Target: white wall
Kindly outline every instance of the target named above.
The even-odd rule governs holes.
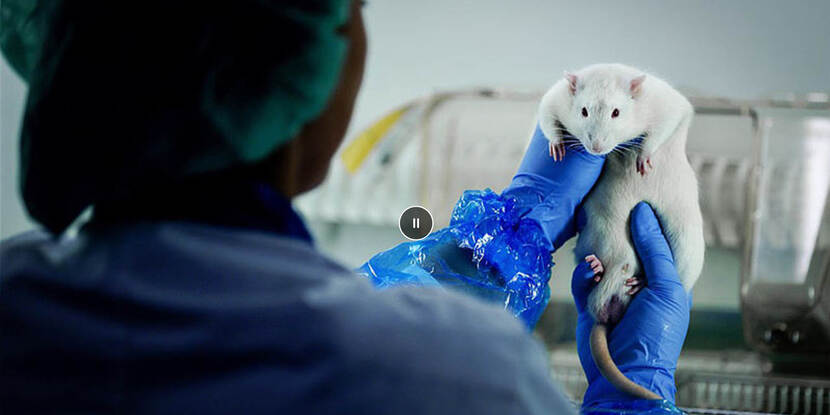
[[[584,2],[545,1],[449,0],[371,0],[364,10],[370,38],[368,66],[352,129],[365,126],[383,112],[400,103],[438,89],[488,85],[540,87],[554,82],[565,69],[575,69],[593,62],[621,61],[652,71],[681,86],[707,94],[743,98],[761,96],[786,91],[830,91],[830,55],[828,51],[830,2],[823,0],[785,2],[748,0],[679,2],[661,0]],[[0,86],[3,102],[0,114],[0,237],[5,237],[31,226],[22,213],[16,186],[16,164],[19,121],[24,101],[24,87],[4,62],[0,63]]]
[[[743,98],[751,98],[784,91],[830,90],[830,2],[825,0],[803,1],[764,1],[748,0],[683,2],[658,0],[628,1],[470,0],[466,1],[426,0],[370,0],[365,12],[370,37],[367,73],[354,124],[363,126],[379,113],[400,102],[436,89],[488,85],[521,86],[547,86],[560,77],[564,69],[576,69],[591,63],[616,61],[628,63],[656,73],[680,86],[707,94]]]

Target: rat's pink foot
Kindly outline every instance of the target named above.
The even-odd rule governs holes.
[[[552,158],[556,161],[562,161],[564,157],[565,153],[565,148],[564,143],[554,144],[553,142],[549,142],[549,153]]]
[[[637,170],[642,177],[649,172],[653,167],[650,157],[641,155],[637,159]]]
[[[599,282],[601,280],[604,269],[603,265],[599,259],[593,254],[585,257],[585,261],[589,263],[593,271],[595,276],[593,278],[595,282]]]
[[[625,282],[625,286],[630,287],[626,294],[632,295],[632,296],[638,292],[643,288],[644,284],[644,280],[640,278],[635,276],[635,277],[628,278]]]

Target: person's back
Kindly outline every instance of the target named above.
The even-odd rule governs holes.
[[[3,241],[0,253],[0,368],[0,402],[4,413],[72,412],[137,413],[544,413],[571,409],[564,397],[551,385],[542,348],[527,335],[524,328],[503,310],[438,289],[408,287],[380,292],[370,287],[367,282],[319,254],[307,242],[253,230],[179,222],[129,224],[84,231],[76,238],[59,242],[37,231]]]
[[[156,0],[137,3],[6,0],[0,19],[0,47],[9,63],[29,85],[20,136],[20,191],[27,213],[43,230],[3,241],[0,254],[0,413],[510,413],[525,414],[573,411],[572,406],[552,385],[544,352],[518,321],[501,309],[435,287],[374,290],[367,281],[323,257],[311,244],[302,220],[292,211],[290,199],[319,185],[347,129],[364,70],[366,42],[359,0],[208,1],[195,8],[185,3]],[[75,239],[57,240],[85,210],[92,208],[92,218]]]

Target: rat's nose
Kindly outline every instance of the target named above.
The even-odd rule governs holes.
[[[594,143],[592,146],[593,151],[599,153],[603,150],[602,149],[601,147],[598,143]]]

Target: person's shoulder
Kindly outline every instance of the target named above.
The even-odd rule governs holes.
[[[10,237],[5,239],[0,242],[0,276],[4,280],[9,276],[17,274],[21,269],[29,266],[34,263],[46,262],[60,257],[61,241],[53,237],[46,232],[41,230],[31,230]]]
[[[437,382],[449,372],[454,372],[453,376],[464,376],[459,370],[471,373],[514,359],[510,350],[528,349],[533,340],[516,319],[496,305],[488,304],[439,287],[418,287],[406,286],[374,292],[349,307],[346,313],[338,313],[335,333],[346,357],[359,361],[370,358],[375,366],[383,369],[406,372],[411,376],[422,373]]]
[[[495,304],[488,304],[461,294],[439,288],[400,287],[374,293],[338,313],[331,335],[339,352],[343,372],[360,378],[360,395],[388,403],[403,413],[413,413],[410,409],[431,413],[473,412],[484,413],[547,413],[560,407],[571,409],[561,393],[553,386],[544,349],[518,320]]]
[[[41,246],[46,243],[49,243],[52,239],[47,232],[37,230],[31,230],[14,235],[0,241],[0,256],[6,257],[10,257],[14,254],[18,254],[22,251],[29,250],[35,247]]]

